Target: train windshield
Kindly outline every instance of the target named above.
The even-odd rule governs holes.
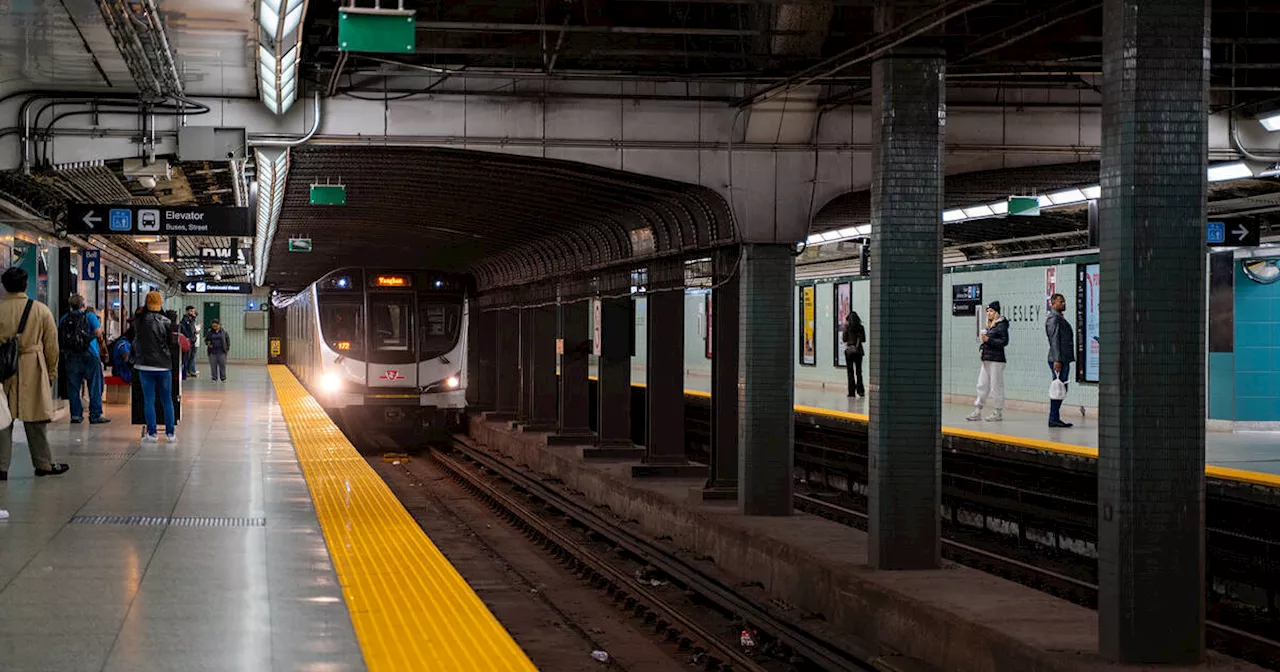
[[[359,296],[338,298],[326,297],[320,298],[320,321],[323,337],[329,348],[344,356],[356,359],[363,358],[363,306]]]
[[[448,352],[456,345],[460,330],[461,306],[456,303],[428,303],[424,297],[420,309],[420,337],[419,341],[420,359],[425,360],[440,356]]]
[[[417,357],[414,351],[413,332],[413,314],[414,298],[412,294],[388,294],[370,293],[369,298],[370,326],[370,343],[368,361],[379,363],[406,363],[416,361]]]

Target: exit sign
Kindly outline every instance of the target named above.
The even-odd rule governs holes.
[[[308,238],[292,238],[288,240],[288,252],[311,252],[313,248],[312,239]]]
[[[1040,206],[1038,197],[1025,197],[1011,196],[1008,201],[1008,207],[1007,214],[1011,216],[1038,216],[1040,213]]]
[[[313,184],[310,188],[310,205],[346,205],[345,185],[323,185]]]

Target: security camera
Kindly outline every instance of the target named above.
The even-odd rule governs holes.
[[[157,181],[154,177],[148,176],[143,176],[138,179],[139,184],[146,189],[153,189],[157,186]]]

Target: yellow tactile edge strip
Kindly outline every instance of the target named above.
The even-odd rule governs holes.
[[[1060,443],[1037,439],[948,427],[942,427],[943,435],[977,440],[1042,451],[1094,459],[1098,458],[1098,450],[1091,447]],[[1206,465],[1205,472],[1208,477],[1276,488],[1280,488],[1280,475],[1210,465]],[[794,406],[796,413],[862,423],[869,422],[869,415],[801,405]],[[686,389],[684,395],[699,398],[710,398],[710,394],[703,391]],[[645,388],[644,383],[632,383],[632,387]]]
[[[369,672],[410,671],[453,672],[537,670],[516,643],[399,502],[397,498],[286,367],[268,367],[340,583]]]

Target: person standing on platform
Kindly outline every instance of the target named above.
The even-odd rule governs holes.
[[[145,297],[145,312],[134,321],[135,339],[133,345],[134,370],[139,377],[143,395],[143,405],[146,428],[142,439],[142,443],[157,443],[156,397],[159,393],[165,417],[166,440],[172,443],[175,439],[175,413],[173,404],[171,375],[172,365],[172,351],[170,343],[172,323],[162,312],[163,300],[159,292],[151,291]]]
[[[102,332],[101,323],[95,315],[85,310],[84,296],[74,295],[69,298],[70,312],[61,319],[58,326],[58,342],[66,369],[68,393],[72,425],[84,421],[84,410],[80,392],[82,385],[87,385],[89,394],[89,424],[104,424],[111,421],[103,416],[102,396],[103,392],[103,374],[99,342]]]
[[[17,337],[18,357],[16,373],[2,383],[12,418],[23,423],[36,477],[62,474],[69,470],[69,465],[53,461],[47,434],[48,425],[54,414],[53,385],[56,380],[59,357],[57,325],[51,311],[44,304],[27,298],[28,276],[25,270],[13,266],[0,275],[0,282],[6,293],[0,304],[0,344]],[[7,480],[12,454],[14,423],[10,422],[8,426],[0,430],[0,480]]]
[[[850,311],[845,323],[843,337],[845,352],[847,380],[847,397],[861,396],[866,397],[862,371],[862,367],[865,351],[866,331],[859,315],[854,311]]]
[[[190,305],[185,307],[185,313],[179,324],[179,332],[189,341],[190,349],[182,353],[182,376],[184,380],[188,377],[198,377],[196,364],[197,313],[195,307]]]
[[[205,337],[207,345],[211,380],[225,382],[227,357],[230,349],[230,336],[221,327],[220,320],[214,319],[211,323],[211,330]]]
[[[1009,321],[1001,315],[1001,305],[999,301],[993,301],[986,309],[986,325],[981,334],[980,354],[981,366],[977,389],[978,394],[975,403],[975,409],[966,419],[970,421],[982,420],[982,411],[989,395],[994,406],[993,412],[984,419],[990,422],[1001,421],[1005,397],[1004,372],[1006,365],[1005,349],[1009,342]]]
[[[1071,325],[1062,314],[1067,306],[1063,294],[1053,294],[1050,300],[1050,309],[1046,321],[1046,333],[1049,347],[1048,360],[1052,375],[1051,381],[1061,381],[1065,395],[1071,363],[1075,360],[1074,334]],[[1064,400],[1050,398],[1050,414],[1048,425],[1052,428],[1072,428],[1072,423],[1064,422],[1061,418],[1061,409]]]

